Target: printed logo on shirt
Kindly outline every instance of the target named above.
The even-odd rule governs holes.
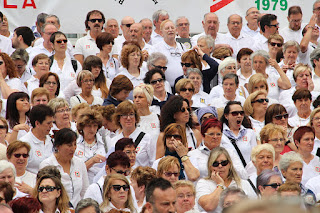
[[[84,153],[82,152],[84,151],[78,151],[77,155],[80,157],[82,157]]]
[[[40,157],[42,156],[41,151],[37,150],[36,153],[37,156]]]
[[[271,88],[272,87],[275,87],[276,86],[275,83],[271,82],[273,83],[270,83]]]
[[[110,67],[113,68],[114,67],[114,63],[112,62],[110,62]]]
[[[90,49],[90,45],[86,45],[86,49]]]
[[[154,128],[156,128],[156,124],[155,123],[151,123],[151,127]]]
[[[243,141],[247,141],[247,136],[244,136],[243,139]]]
[[[315,171],[318,172],[320,172],[320,167],[315,167]]]
[[[77,171],[76,170],[75,175],[76,177],[80,177],[80,173]]]
[[[239,95],[244,97],[244,95],[242,91],[239,91]]]
[[[72,78],[75,78],[75,74],[76,73],[72,72],[70,74]]]
[[[136,149],[136,153],[140,151],[140,147],[137,147]]]
[[[201,98],[200,97],[200,102],[203,103],[205,103],[205,99]]]

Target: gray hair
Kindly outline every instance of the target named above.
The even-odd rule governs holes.
[[[51,14],[49,15],[44,19],[47,20],[49,18],[53,17],[57,19],[57,22],[60,26],[60,18],[59,20],[58,16]]]
[[[157,10],[157,11],[153,13],[152,18],[153,21],[158,22],[160,16],[164,16],[168,15],[169,16],[168,12],[166,10],[160,9],[161,10]]]
[[[195,73],[201,76],[201,81],[203,78],[203,76],[201,71],[197,68],[188,68],[187,71],[187,78],[189,78],[189,76],[191,73]]]
[[[77,205],[75,209],[75,213],[79,213],[82,210],[88,207],[89,207],[93,206],[95,210],[96,213],[100,213],[100,210],[98,202],[90,198],[87,198],[80,200]]]
[[[249,198],[248,197],[242,189],[237,187],[229,187],[227,188],[221,193],[219,202],[221,207],[222,207],[227,196],[232,195],[239,195],[237,196],[241,198],[241,200],[245,199]]]
[[[267,65],[268,67],[269,65],[269,61],[270,57],[268,53],[269,52],[267,52],[264,50],[258,50],[254,52],[250,55],[250,58],[253,64],[253,61],[254,57],[258,56],[262,56],[264,58]]]
[[[56,26],[51,23],[44,23],[41,28],[41,32],[45,33],[43,32],[45,32],[45,27],[49,25],[52,25],[56,27]]]
[[[215,14],[217,17],[218,19],[218,17],[215,13],[211,12],[207,12],[209,13],[204,14],[203,22],[207,21],[206,20],[206,16],[210,14]],[[218,20],[219,22],[219,19]]]
[[[149,67],[153,66],[154,63],[160,59],[162,59],[166,61],[167,64],[168,62],[167,58],[163,53],[159,52],[155,52],[153,53],[150,55],[149,55],[147,63],[147,67]]]
[[[55,99],[51,99],[48,104],[48,105],[54,112],[55,113],[57,112],[55,111],[59,108],[65,107],[69,107],[69,105],[67,101],[65,99],[61,98],[53,98]]]
[[[298,162],[302,163],[303,165],[303,160],[300,155],[300,154],[297,153],[293,151],[289,152],[288,152],[284,154],[283,154],[280,160],[279,165],[280,170],[282,170],[287,171],[287,170],[291,163]]]
[[[209,48],[211,47],[214,48],[215,44],[215,40],[211,37],[213,36],[207,35],[202,35],[204,36],[200,36],[197,41],[199,41],[203,39],[204,39],[206,43]]]
[[[271,154],[272,152],[273,158],[273,162],[275,159],[275,152],[274,147],[270,144],[266,143],[264,144],[260,144],[252,148],[251,153],[251,158],[252,162],[256,162],[256,157],[261,151],[265,150],[270,152]]]
[[[240,17],[241,23],[243,23],[243,19],[240,15],[236,14],[234,14],[230,15],[227,19],[227,23],[230,23],[230,17],[234,15],[236,15]]]
[[[238,87],[239,83],[239,79],[237,75],[233,73],[229,73],[227,74],[223,77],[223,81],[221,82],[223,82],[228,79],[234,79],[235,81],[235,83]]]
[[[43,13],[39,13],[41,14],[38,14],[37,18],[37,22],[38,24],[41,23],[45,23],[45,20],[48,15],[49,14]]]
[[[281,176],[279,172],[273,171],[269,169],[265,169],[267,170],[263,170],[258,176],[256,182],[256,187],[259,193],[260,193],[259,186],[263,186],[269,183],[269,182],[271,178],[271,177],[276,176],[280,177],[281,180]]]
[[[313,11],[315,8],[315,4],[320,2],[320,0],[316,0],[313,4]]]
[[[28,63],[29,59],[29,56],[26,50],[21,48],[16,49],[10,56],[12,60],[21,60],[25,62],[26,63]]]
[[[16,176],[16,170],[14,164],[11,164],[13,163],[6,161],[8,160],[0,160],[0,173],[1,173],[5,170],[9,168],[11,168],[13,172],[14,176],[15,178]]]
[[[315,68],[314,60],[319,60],[320,56],[320,48],[315,48],[317,49],[314,49],[310,55],[310,61],[313,68]]]
[[[225,67],[226,67],[230,64],[234,63],[236,66],[237,68],[237,63],[236,59],[235,59],[231,57],[228,57],[224,59],[219,65],[218,69],[218,73],[221,73],[219,72],[224,71]]]
[[[298,43],[298,42],[292,40],[288,41],[285,43],[284,44],[282,48],[284,54],[287,49],[288,48],[292,46],[296,47],[297,51],[300,52],[300,47]]]
[[[177,18],[175,22],[176,27],[178,27],[178,21],[183,18],[187,19],[189,25],[190,23],[187,17],[183,16],[181,16]]]

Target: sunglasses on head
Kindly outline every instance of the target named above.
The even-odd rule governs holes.
[[[19,158],[22,156],[24,158],[28,158],[29,156],[29,154],[14,154],[13,153],[14,157]]]
[[[184,67],[182,66],[188,67],[190,67],[195,64],[191,63],[185,63],[181,62],[181,66]]]
[[[179,135],[173,134],[168,134],[164,137],[166,137],[166,139],[171,139],[172,137],[176,140],[180,140],[183,138]]]
[[[183,114],[186,110],[190,112],[190,108],[181,108],[180,112],[183,112]]]
[[[270,42],[270,45],[274,47],[277,46],[278,47],[282,47],[282,45],[283,44],[279,43]]]
[[[155,80],[150,81],[150,84],[155,85],[155,84],[163,82],[164,79],[160,78]]]
[[[170,176],[174,175],[174,177],[178,177],[179,175],[179,173],[177,172],[166,172],[164,173],[166,177],[172,177]]]
[[[212,166],[214,167],[218,167],[221,163],[221,166],[226,166],[230,163],[229,162],[228,160],[226,160],[219,162],[217,161],[213,162]]]
[[[129,170],[124,171],[120,170],[117,170],[113,168],[110,168],[116,172],[116,173],[121,174],[125,176],[127,176],[131,173],[130,172]]]
[[[269,101],[269,99],[267,98],[263,99],[258,99],[254,101],[251,101],[251,103],[256,103],[256,102],[260,103],[264,103],[264,102],[268,103]]]
[[[267,184],[263,185],[264,187],[269,186],[273,188],[274,189],[275,189],[281,186],[281,184],[277,183],[273,183],[271,184]]]
[[[280,114],[273,117],[277,120],[281,120],[283,118],[287,119],[288,118],[288,114],[287,113],[285,114],[281,114],[283,115]]]
[[[112,185],[113,190],[116,191],[120,191],[121,189],[122,187],[124,191],[129,191],[130,187],[129,185]]]
[[[167,70],[167,67],[165,66],[157,66],[153,64],[151,65],[158,69],[165,71]]]
[[[233,115],[231,116],[238,116],[240,114],[242,117],[244,115],[244,111],[234,111],[229,113]]]
[[[61,42],[67,43],[68,40],[66,39],[62,40],[57,40],[56,42],[59,44],[63,43]]]
[[[47,192],[51,192],[55,190],[55,189],[59,189],[57,187],[51,186],[41,186],[38,188],[38,192],[43,192],[44,188]]]
[[[8,126],[2,125],[0,125],[0,129],[6,129],[7,127]]]
[[[99,23],[103,22],[103,19],[90,19],[89,21],[93,23],[95,23],[97,20]]]
[[[194,89],[192,88],[182,88],[181,87],[180,92],[183,91],[181,92],[186,92],[188,90],[190,92],[194,92]]]

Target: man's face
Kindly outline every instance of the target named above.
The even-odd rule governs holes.
[[[40,130],[38,131],[44,134],[47,135],[48,135],[53,125],[53,117],[51,116],[46,116],[45,120],[41,123],[38,121],[36,121],[36,128]]]
[[[160,29],[160,26],[162,22],[168,19],[169,19],[169,15],[164,15],[166,16],[160,15],[158,21],[159,22],[154,22],[154,24],[156,28],[156,29]]]
[[[99,32],[101,32],[104,22],[103,23],[102,15],[99,13],[94,13],[90,15],[88,22],[88,24],[90,31]]]
[[[236,38],[239,37],[241,29],[242,29],[242,21],[240,16],[238,15],[231,15],[229,19],[229,23],[227,24],[229,31],[232,36]]]
[[[153,25],[151,21],[149,20],[145,20],[141,22],[141,23],[143,27],[143,38],[146,40],[150,40],[152,32]]]
[[[56,27],[59,31],[60,25],[58,22],[58,19],[55,17],[49,17],[46,19],[46,23],[50,23],[56,26]]]
[[[121,29],[126,40],[129,40],[130,38],[130,29],[131,25],[135,23],[134,19],[131,17],[125,17],[121,22]]]
[[[202,22],[204,30],[205,30],[206,35],[210,35],[215,36],[219,29],[219,21],[217,15],[211,13],[206,16],[204,21]]]
[[[315,13],[317,15],[317,19],[320,20],[320,2],[318,2],[314,4],[314,8],[313,13]]]
[[[187,18],[180,18],[177,22],[177,31],[178,35],[182,38],[189,38],[189,22]]]
[[[260,14],[259,10],[256,8],[250,8],[247,13],[246,17],[245,17],[248,23],[257,23],[257,20]]]
[[[289,25],[290,26],[288,27],[294,31],[296,31],[300,29],[301,27],[302,18],[302,14],[291,14],[288,18]]]
[[[154,202],[152,205],[153,213],[172,213],[176,212],[175,204],[176,202],[176,193],[174,189],[173,188],[169,188],[166,190],[164,190],[164,191],[158,188],[156,188],[153,193],[153,197]]]
[[[118,22],[115,20],[108,20],[106,24],[105,31],[111,34],[112,34],[112,35],[115,39],[119,34],[119,29]]]
[[[19,48],[20,44],[20,42],[16,33],[15,31],[13,35],[13,36],[11,40],[12,40],[12,47],[15,48]]]
[[[50,42],[50,38],[53,33],[57,32],[57,28],[53,25],[49,24],[51,25],[47,25],[44,30],[44,32],[42,36],[45,42]]]
[[[140,23],[137,23],[133,24],[130,28],[130,37],[131,41],[134,41],[138,42],[142,41],[142,25]]]
[[[265,26],[266,32],[267,30],[270,35],[273,34],[278,33],[279,25],[278,21],[277,20],[273,20],[273,22],[272,20],[269,26]]]

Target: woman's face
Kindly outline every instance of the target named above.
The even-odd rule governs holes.
[[[83,92],[91,92],[94,85],[94,79],[90,76],[86,76],[82,79],[81,84],[81,88]]]
[[[269,137],[269,141],[267,143],[271,144],[274,147],[275,151],[276,154],[280,154],[283,151],[284,147],[285,139],[284,134],[283,136],[281,132],[277,132],[275,133]]]
[[[46,179],[43,179],[39,185],[39,187],[41,190],[43,186],[44,187],[42,192],[38,192],[39,194],[38,196],[40,201],[42,204],[46,204],[55,203],[58,197],[59,199],[61,191],[60,189],[55,189],[52,187],[56,187],[54,181],[49,178]],[[53,190],[53,191],[50,190],[54,189]],[[48,192],[47,190],[48,188]]]
[[[99,66],[92,66],[91,69],[91,71],[94,77],[95,80],[99,75],[101,71],[101,67]]]
[[[281,113],[273,116],[272,121],[273,124],[279,125],[285,127],[287,127],[288,123],[288,113],[284,112]]]
[[[192,97],[194,93],[194,89],[190,83],[187,83],[185,86],[180,89],[179,95],[188,100],[189,100],[190,103]]]
[[[40,105],[41,104],[46,104],[44,105],[48,104],[49,101],[47,95],[43,94],[38,95],[34,96],[32,103],[32,106]]]
[[[270,53],[275,54],[280,50],[281,50],[282,46],[282,42],[278,40],[274,39],[271,39],[270,43],[268,43],[268,48]]]
[[[185,60],[181,61],[181,65],[183,70],[184,75],[188,74],[187,73],[187,69],[190,68],[195,68],[195,64],[192,62],[190,58],[186,58]]]
[[[4,182],[8,183],[13,187],[15,187],[15,177],[12,169],[10,168],[8,168],[4,170],[0,173],[0,182]]]
[[[263,170],[270,169],[272,170],[273,168],[273,157],[272,153],[267,150],[261,150],[256,156],[256,162],[252,161],[257,170],[257,174],[260,174]]]
[[[261,194],[264,197],[268,197],[275,196],[277,195],[277,191],[279,187],[282,183],[281,177],[277,175],[273,175],[275,176],[271,176],[269,181],[266,185],[268,186],[259,186]],[[274,188],[275,187],[277,188]]]
[[[243,110],[241,106],[237,104],[232,104],[234,105],[230,105],[230,110],[229,114],[226,114],[224,115],[228,121],[229,128],[232,129],[240,129],[242,122],[244,118],[244,114]]]
[[[124,90],[122,90],[117,94],[114,96],[117,100],[122,101],[126,100],[128,97],[130,93],[130,91],[126,90],[122,89]]]
[[[112,41],[110,41],[109,44],[106,44],[102,46],[102,51],[103,51],[109,54],[111,52],[114,42]]]
[[[149,70],[153,68],[157,68],[160,69],[164,74],[167,68],[166,65],[167,67],[167,61],[164,59],[160,59],[162,58],[158,59],[151,65],[154,67],[150,67]]]
[[[26,147],[22,147],[14,151],[8,160],[9,162],[13,163],[16,169],[19,170],[25,169],[27,165],[29,157],[29,155]]]
[[[89,140],[94,139],[98,130],[98,125],[99,124],[95,123],[90,122],[90,123],[85,125],[83,129],[84,138],[85,140]]]
[[[136,158],[136,148],[133,146],[126,146],[123,150],[124,154],[125,152],[128,157],[129,157],[130,161],[130,165],[132,168],[135,164]]]
[[[176,204],[177,212],[180,213],[185,212],[190,210],[194,207],[195,203],[195,196],[193,192],[191,187],[187,186],[181,186],[177,188],[176,189],[176,193],[177,197]]]
[[[64,35],[60,34],[61,35],[56,35],[54,44],[53,44],[55,52],[56,51],[65,51],[67,48],[67,41],[68,41],[66,37]]]
[[[150,84],[153,86],[154,90],[155,93],[159,93],[164,91],[165,89],[165,85],[164,80],[161,75],[162,74],[156,73],[151,77]]]
[[[54,119],[56,123],[66,123],[70,122],[71,115],[70,114],[70,108],[67,106],[63,107],[61,107],[57,109],[55,114]]]
[[[171,40],[175,39],[176,33],[176,29],[175,25],[171,22],[167,22],[164,26],[162,30],[161,29],[162,35],[165,41],[170,40]]]
[[[287,171],[282,170],[282,172],[283,176],[287,179],[285,180],[288,181],[300,184],[302,179],[303,171],[303,164],[301,162],[298,161],[290,163],[289,167],[288,167]]]
[[[120,185],[120,186],[127,185],[126,182],[125,182],[121,180],[114,180],[112,183],[112,185],[109,194],[111,201],[112,204],[119,207],[124,208],[126,203],[128,199],[128,195],[129,191],[125,191],[122,186],[119,191],[116,191],[113,186]]]
[[[267,88],[265,82],[261,81],[259,82],[254,85],[252,89],[252,93],[256,91],[262,91],[263,90],[267,92]]]
[[[225,79],[223,82],[223,88],[224,94],[226,97],[230,97],[235,96],[235,91],[236,93],[237,86],[235,82],[235,79]]]
[[[56,92],[58,87],[57,82],[55,77],[51,75],[52,76],[49,76],[47,80],[44,84],[43,87],[47,89],[50,95],[54,95]]]
[[[5,63],[2,57],[0,55],[0,70],[3,77],[4,79],[7,75],[7,70],[5,64]]]
[[[250,70],[252,69],[251,58],[250,60],[250,55],[243,55],[240,59],[240,66],[242,70]]]
[[[58,153],[60,157],[62,157],[67,160],[71,160],[73,157],[75,151],[77,147],[77,144],[75,139],[73,142],[69,143],[63,144],[57,147]]]
[[[260,113],[265,113],[267,109],[268,105],[268,102],[266,102],[266,98],[267,99],[265,95],[263,94],[261,94],[257,96],[253,101],[257,101],[254,103],[252,103],[253,110]],[[263,101],[264,102],[260,103],[261,101],[262,99]],[[259,100],[260,102],[258,102]]]
[[[231,164],[229,161],[228,164],[226,166],[222,166],[221,163],[221,162],[226,161],[227,159],[227,157],[223,154],[222,154],[213,162],[216,162],[220,163],[217,167],[215,167],[212,165],[210,166],[211,170],[212,173],[213,171],[218,173],[219,175],[224,181],[228,179],[227,178],[230,172]]]
[[[296,144],[299,150],[300,151],[310,153],[312,152],[314,146],[314,142],[315,134],[314,136],[313,132],[307,132],[301,137],[300,142],[296,141]]]
[[[177,123],[181,123],[185,124],[189,121],[190,117],[190,111],[189,111],[190,109],[187,103],[188,102],[183,101],[183,104],[181,110],[177,112],[174,114],[174,118],[176,122]]]
[[[137,68],[135,67],[139,67],[141,57],[141,53],[137,51],[135,52],[133,52],[128,55],[129,68],[130,67],[132,67],[130,66]]]
[[[177,165],[174,165],[171,167],[161,175],[162,178],[169,181],[172,185],[173,184],[177,181],[178,181],[179,176],[180,172]]]
[[[298,55],[299,52],[295,46],[291,46],[287,48],[283,55],[284,56],[284,60],[285,64],[290,65],[296,63],[296,62]]]
[[[218,127],[212,127],[208,128],[203,139],[205,146],[211,150],[215,148],[220,146],[222,134],[221,129]]]
[[[210,55],[213,49],[212,47],[208,47],[207,42],[206,43],[205,39],[200,39],[202,40],[198,40],[197,45],[205,54]]]
[[[121,127],[125,130],[131,129],[135,129],[136,120],[135,117],[135,112],[132,110],[130,113],[126,114],[120,115],[120,123]]]
[[[315,114],[312,121],[312,128],[313,126],[316,132],[320,130],[320,112],[319,112]]]
[[[258,55],[254,57],[253,60],[253,69],[258,73],[262,73],[264,74],[267,67],[267,64],[264,57],[259,55]]]
[[[5,138],[7,134],[6,128],[4,122],[0,120],[0,142],[4,142],[5,140]]]
[[[139,93],[141,94],[137,94],[134,96],[134,100],[133,101],[135,105],[136,105],[138,109],[147,109],[149,106],[146,96],[144,93]]]
[[[296,85],[297,83],[296,87],[297,89],[301,89],[303,88],[308,89],[308,81],[311,80],[311,75],[309,70],[307,69],[297,75],[296,80]]]
[[[18,112],[28,112],[30,108],[30,104],[28,98],[24,97],[25,98],[20,98],[16,100],[16,107]]]
[[[231,63],[227,65],[223,70],[224,71],[221,71],[223,76],[224,76],[229,73],[231,73],[236,74],[237,68],[235,63]]]
[[[169,150],[170,151],[172,152],[175,151],[174,142],[175,140],[176,142],[179,141],[181,142],[181,137],[178,131],[179,130],[176,130],[174,131],[170,134],[165,135],[166,139],[166,146]]]
[[[188,77],[191,81],[192,79],[193,84],[195,88],[195,91],[199,91],[202,83],[202,79],[200,75],[196,73],[190,73],[189,77]]]
[[[34,69],[38,76],[40,77],[45,74],[49,72],[50,67],[49,60],[50,59],[47,58],[43,59],[39,59],[35,66],[33,66]]]

